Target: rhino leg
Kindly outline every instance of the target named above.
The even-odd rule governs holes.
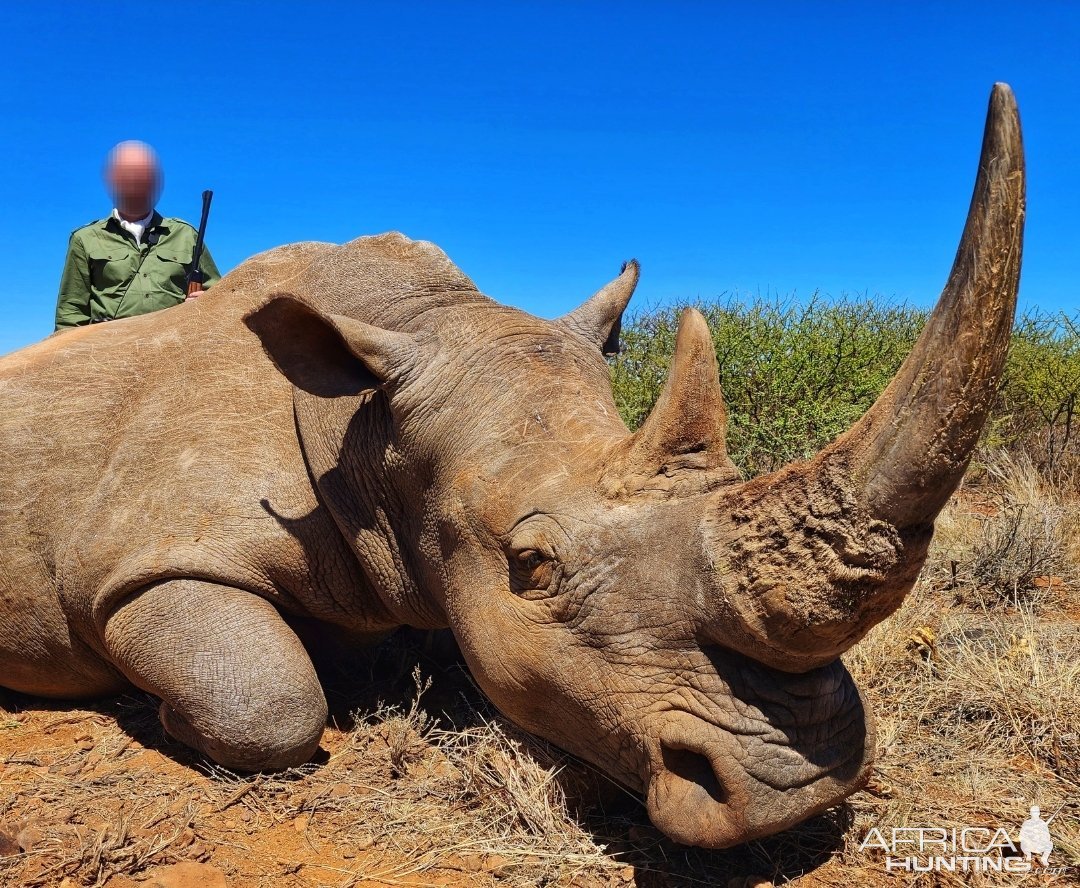
[[[239,589],[191,580],[173,580],[154,585],[126,599],[109,617],[105,629],[105,645],[116,666],[137,686],[161,698],[160,720],[168,733],[228,768],[249,771],[290,767],[306,762],[317,748],[326,722],[327,704],[314,668],[299,640],[268,601]]]

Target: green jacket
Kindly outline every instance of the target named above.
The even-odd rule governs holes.
[[[89,224],[72,232],[61,279],[56,312],[56,330],[151,312],[183,302],[186,296],[185,277],[193,256],[197,230],[178,218],[164,218],[155,211],[150,224],[143,234],[141,247],[113,216]],[[203,289],[208,288],[221,278],[208,249],[204,248],[199,267],[204,276]]]

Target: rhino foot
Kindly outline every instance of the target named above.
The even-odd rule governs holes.
[[[169,734],[229,769],[245,771],[276,770],[306,763],[317,748],[326,723],[327,705],[313,666],[300,641],[270,603],[246,591],[193,580],[175,580],[157,584],[127,598],[108,619],[105,631],[106,647],[115,665],[137,686],[161,698],[160,721]]]

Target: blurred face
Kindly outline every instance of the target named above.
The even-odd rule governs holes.
[[[105,180],[116,207],[123,216],[135,219],[144,217],[154,208],[161,189],[161,172],[156,156],[150,146],[140,142],[123,142],[116,146],[110,153],[106,166]]]

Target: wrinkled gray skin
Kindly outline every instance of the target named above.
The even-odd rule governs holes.
[[[283,614],[377,636],[398,626],[451,627],[479,683],[511,720],[581,756],[644,796],[654,823],[677,841],[719,848],[780,830],[842,800],[866,781],[873,747],[868,712],[838,656],[899,605],[922,564],[936,514],[959,481],[986,415],[1004,358],[1017,286],[1023,214],[1023,178],[1019,126],[1011,93],[1001,85],[993,93],[980,175],[961,249],[941,302],[905,366],[866,417],[813,460],[743,483],[725,451],[725,415],[708,330],[694,310],[684,314],[668,383],[647,423],[631,436],[616,412],[602,350],[617,338],[619,319],[637,281],[636,263],[572,314],[551,322],[491,302],[436,247],[390,234],[338,246],[298,243],[248,260],[199,301],[158,313],[56,335],[0,361],[0,683],[22,692],[57,697],[94,697],[135,685],[161,697],[161,719],[168,732],[226,766],[251,770],[300,764],[316,750],[326,719],[326,703],[309,658]]]

